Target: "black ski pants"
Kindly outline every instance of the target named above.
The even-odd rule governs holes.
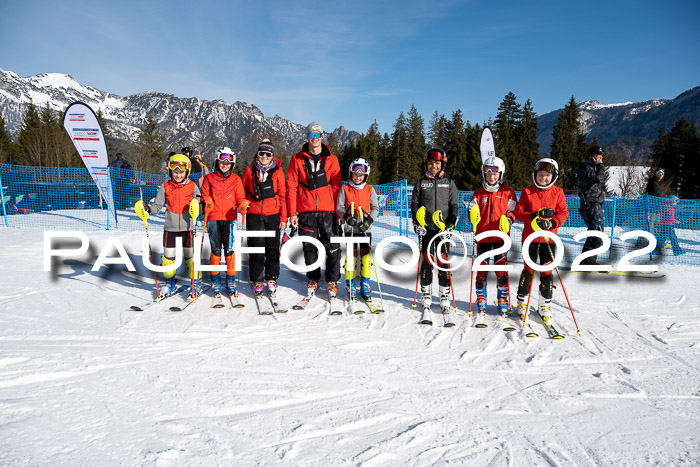
[[[585,224],[589,231],[596,230],[604,233],[604,213],[602,203],[583,203],[580,208],[580,214]],[[602,240],[596,237],[588,237],[586,240],[582,249],[582,253],[602,246],[603,242]],[[586,259],[581,264],[596,264],[596,255]]]
[[[279,228],[280,218],[279,214],[265,215],[247,214],[246,221],[248,230],[267,231],[274,231],[276,236],[270,237],[264,237],[248,238],[247,243],[249,247],[265,247],[265,253],[251,253],[249,256],[249,273],[251,282],[260,282],[264,280],[277,280],[280,273],[280,233]]]
[[[340,269],[341,245],[337,243],[331,243],[329,238],[340,235],[340,229],[334,213],[329,211],[322,212],[303,212],[298,214],[299,224],[299,235],[308,236],[312,237],[320,241],[325,248],[326,258],[325,280],[328,282],[337,282],[340,277]],[[303,252],[306,265],[313,264],[318,258],[318,252],[315,246],[307,242],[303,243]],[[311,280],[319,281],[321,276],[321,269],[318,268],[307,273],[307,278]]]

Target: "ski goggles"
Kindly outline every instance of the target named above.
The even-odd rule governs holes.
[[[369,169],[367,165],[363,164],[353,164],[350,169],[350,173],[355,173],[368,174]]]
[[[312,133],[307,133],[308,139],[319,138],[319,140],[322,136],[323,135],[319,132],[314,132]]]
[[[483,172],[486,173],[499,173],[500,171],[498,167],[496,166],[484,166],[483,168]]]
[[[662,169],[660,169],[655,172],[656,175],[665,175],[665,171]]]
[[[554,164],[547,162],[538,162],[536,165],[535,170],[536,172],[543,171],[550,173],[555,173],[557,170]]]
[[[187,162],[181,161],[170,161],[168,166],[170,170],[178,170],[183,171],[183,172],[187,170],[189,165]]]
[[[430,150],[426,155],[426,159],[429,160],[433,160],[444,161],[446,160],[446,156],[444,151],[438,150]]]
[[[268,152],[260,151],[256,154],[260,157],[272,157],[272,153]]]
[[[224,161],[233,162],[235,158],[235,156],[231,154],[227,153],[222,153],[216,158],[220,161]]]

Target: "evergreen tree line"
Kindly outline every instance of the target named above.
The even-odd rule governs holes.
[[[492,129],[497,154],[506,164],[505,183],[518,190],[532,183],[532,170],[539,157],[551,157],[558,162],[560,169],[559,185],[568,191],[576,191],[572,167],[584,156],[591,145],[598,144],[596,136],[589,143],[581,129],[579,107],[573,95],[559,115],[553,130],[553,141],[549,153],[540,149],[536,138],[538,127],[537,117],[530,99],[521,105],[510,91],[500,103],[496,117],[480,124],[465,120],[462,111],[458,109],[448,117],[435,110],[427,125],[413,104],[407,114],[401,112],[393,125],[391,134],[381,134],[376,119],[368,130],[349,146],[340,149],[332,134],[325,142],[339,158],[342,171],[346,174],[351,161],[359,157],[365,158],[372,166],[369,183],[374,184],[388,183],[405,178],[412,184],[424,174],[423,157],[429,147],[440,147],[446,151],[448,158],[447,172],[461,190],[473,190],[481,185],[481,159],[479,146],[483,129],[488,126]],[[4,119],[0,116],[0,162],[21,165],[83,167],[82,162],[62,124],[61,115],[51,110],[47,104],[40,110],[31,103],[20,128],[13,139],[6,128]],[[700,140],[696,126],[681,118],[668,134],[661,128],[652,148],[650,168],[664,167],[667,180],[672,180],[672,191],[682,198],[700,198]],[[158,172],[170,149],[154,115],[148,115],[141,126],[135,142],[114,141],[108,124],[98,111],[98,118],[104,131],[109,153],[122,152],[137,171]],[[240,155],[236,170],[240,172],[250,161],[264,135],[252,134],[243,138],[239,148],[233,148]],[[289,155],[282,144],[277,144],[273,134],[271,139],[286,171]],[[619,157],[605,157],[606,165],[623,164]],[[213,155],[208,155],[205,160],[208,164]]]

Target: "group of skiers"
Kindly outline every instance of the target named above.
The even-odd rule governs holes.
[[[371,165],[361,157],[350,164],[347,181],[343,187],[339,161],[323,141],[323,128],[319,122],[311,122],[306,129],[306,142],[290,161],[286,179],[272,143],[266,139],[259,144],[256,155],[241,178],[232,172],[237,157],[229,147],[218,148],[212,171],[205,176],[200,187],[189,179],[193,162],[183,154],[173,154],[168,161],[169,180],[161,186],[150,206],[138,201],[134,209],[144,219],[166,206],[163,265],[174,263],[176,238],[181,237],[194,300],[202,291],[202,276],[193,266],[195,220],[202,209],[211,249],[209,265],[219,266],[223,258],[227,271],[210,271],[210,282],[215,295],[225,290],[231,295],[237,294],[234,242],[239,211],[243,216],[243,229],[270,231],[275,235],[264,238],[250,238],[247,245],[264,247],[265,253],[249,254],[250,279],[256,296],[263,295],[266,282],[269,296],[275,298],[280,270],[280,237],[289,222],[293,232],[316,239],[323,245],[326,254],[325,279],[329,299],[334,300],[339,292],[341,245],[331,242],[331,237],[340,235],[342,229],[346,236],[367,237],[370,242],[356,246],[359,268],[345,264],[345,282],[348,298],[352,300],[357,293],[370,304],[371,244],[372,224],[379,214],[378,194],[367,182]],[[563,190],[555,185],[559,174],[558,162],[550,158],[541,158],[532,171],[533,184],[523,189],[519,200],[513,189],[504,184],[505,162],[492,154],[481,165],[482,185],[474,193],[468,205],[469,218],[476,234],[497,230],[509,235],[513,222],[523,222],[522,242],[535,231],[545,230],[555,234],[568,218],[568,209]],[[432,147],[423,156],[424,174],[416,183],[412,192],[411,213],[416,234],[420,237],[421,260],[419,271],[423,309],[430,309],[432,299],[433,265],[439,266],[438,278],[440,309],[444,314],[450,311],[451,273],[443,267],[448,262],[449,248],[447,242],[432,241],[441,234],[453,232],[458,219],[458,193],[455,183],[446,173],[448,157],[444,150]],[[588,177],[592,186],[602,181],[602,151],[596,146],[577,170],[582,185]],[[551,319],[553,277],[550,271],[540,273],[538,310],[545,324]],[[535,271],[526,263],[520,277],[516,293],[518,315],[526,315]],[[542,235],[529,245],[530,258],[542,265],[553,261],[557,249],[553,241]],[[582,214],[590,228],[602,231],[601,196],[582,197]],[[508,274],[497,271],[497,304],[503,316],[510,312]],[[487,301],[487,272],[480,271],[475,277],[476,305],[479,314],[485,316]],[[475,248],[479,255],[503,245],[503,239],[490,235],[476,242]],[[320,267],[307,273],[307,297],[313,296],[318,289],[321,273]],[[313,244],[304,241],[303,254],[306,265],[315,264],[319,252]],[[175,291],[174,271],[165,274],[165,284],[159,291],[163,298]],[[506,253],[493,257],[494,264],[506,264]],[[355,280],[355,272],[360,269],[359,288]]]

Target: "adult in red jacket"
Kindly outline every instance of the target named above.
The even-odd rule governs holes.
[[[523,242],[534,232],[540,230],[549,230],[556,235],[558,227],[564,224],[568,217],[568,209],[563,190],[554,185],[558,177],[558,164],[554,159],[544,158],[538,161],[533,172],[533,180],[534,184],[523,189],[521,195],[514,212],[515,218],[525,224],[521,241]],[[553,277],[550,271],[540,273],[540,283],[539,312],[544,322],[548,323],[551,319],[551,308],[550,304],[553,293]],[[545,264],[553,261],[556,251],[556,246],[553,241],[540,237],[531,243],[529,250],[530,258],[538,264]],[[525,313],[527,306],[526,300],[529,293],[535,271],[526,264],[520,277],[517,295],[518,305],[518,312],[522,317]]]
[[[236,159],[235,153],[229,147],[222,147],[217,150],[217,157],[214,163],[214,170],[205,177],[201,188],[207,225],[211,249],[210,265],[220,265],[222,252],[227,265],[226,276],[226,287],[229,295],[237,295],[235,260],[233,247],[237,225],[238,209],[245,215],[248,204],[240,177],[232,172]],[[220,292],[222,287],[219,271],[211,271],[210,276],[212,283],[212,288],[215,293]]]
[[[339,234],[338,222],[335,214],[335,210],[338,194],[342,184],[342,178],[337,158],[323,142],[323,130],[321,124],[314,121],[307,126],[307,141],[298,153],[291,158],[287,178],[287,197],[288,213],[291,226],[299,229],[299,234],[314,237],[322,243],[326,251],[326,266],[325,275],[329,297],[334,298],[337,294],[337,282],[340,276],[340,244],[331,244],[330,237]],[[307,273],[308,283],[308,294],[313,295],[318,287],[321,274],[320,267]],[[316,247],[308,243],[303,243],[303,251],[306,265],[312,264],[317,260],[318,254]]]
[[[286,192],[286,182],[280,160],[274,157],[274,147],[269,139],[264,139],[260,144],[251,164],[245,171],[243,175],[243,184],[246,197],[250,202],[247,213],[247,225],[249,230],[275,231],[275,237],[255,238],[248,238],[248,247],[265,247],[265,253],[251,253],[249,257],[249,271],[250,279],[253,283],[254,292],[258,295],[263,294],[263,277],[267,282],[269,295],[275,298],[280,268],[280,232],[286,227],[287,219]]]
[[[500,230],[508,234],[514,218],[512,214],[516,206],[517,198],[514,190],[510,187],[502,184],[505,171],[505,164],[501,158],[493,156],[486,159],[482,165],[482,186],[475,191],[469,204],[468,209],[472,222],[476,224],[476,235],[489,231],[496,231]],[[508,274],[504,271],[496,271],[498,305],[501,313],[508,313]],[[477,307],[480,313],[485,313],[487,302],[486,280],[488,271],[478,271],[475,286],[477,297]],[[498,237],[488,237],[478,241],[478,255],[503,246],[503,241]],[[506,254],[499,254],[494,257],[494,265],[506,265]]]

